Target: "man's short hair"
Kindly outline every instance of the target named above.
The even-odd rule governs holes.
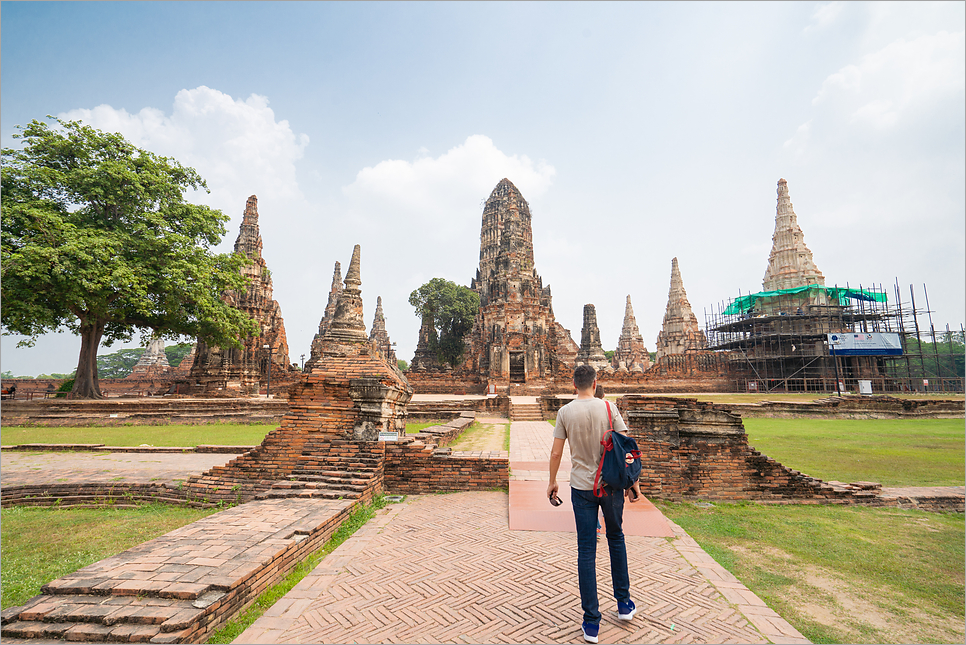
[[[577,389],[582,390],[586,389],[592,386],[596,376],[596,371],[592,366],[585,364],[577,366],[574,372],[574,383]]]

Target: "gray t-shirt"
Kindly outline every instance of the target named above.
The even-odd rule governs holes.
[[[576,399],[564,406],[558,411],[554,433],[554,437],[567,440],[570,446],[572,465],[570,484],[571,488],[588,491],[593,489],[595,476],[603,451],[601,440],[609,428],[607,408],[603,400],[595,398],[588,399]],[[626,434],[627,429],[615,405],[611,403],[610,407],[614,430]]]

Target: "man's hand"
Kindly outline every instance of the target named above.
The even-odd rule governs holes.
[[[559,492],[559,485],[555,481],[551,481],[548,485],[547,491],[547,495],[548,499],[549,499]]]
[[[640,490],[639,482],[634,482],[631,488],[630,488],[625,491],[625,495],[630,503],[636,503],[642,498],[642,494]]]

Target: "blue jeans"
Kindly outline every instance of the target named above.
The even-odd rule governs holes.
[[[596,530],[599,507],[603,514],[609,551],[614,595],[617,601],[626,603],[630,601],[629,582],[626,547],[622,526],[624,500],[623,491],[615,491],[608,486],[604,488],[604,495],[598,499],[592,491],[570,489],[577,530],[578,564],[578,576],[584,622],[599,624],[601,617],[598,601],[596,571]]]

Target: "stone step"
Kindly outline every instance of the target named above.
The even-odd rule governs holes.
[[[510,410],[510,419],[513,421],[542,421],[543,417],[540,404],[512,404]]]

